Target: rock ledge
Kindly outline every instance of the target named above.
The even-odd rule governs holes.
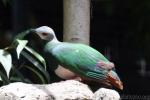
[[[120,99],[120,95],[114,90],[107,89],[103,88],[101,88],[97,91],[94,93],[90,90],[88,86],[84,84],[77,81],[71,80],[66,80],[68,81],[63,81],[61,82],[44,85],[30,84],[19,82],[8,84],[10,85],[2,86],[0,89],[0,100],[118,100]]]

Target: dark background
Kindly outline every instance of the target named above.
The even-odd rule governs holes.
[[[122,94],[131,95],[150,95],[150,67],[149,69],[150,61],[150,44],[149,46],[150,40],[150,0],[120,0],[92,0],[91,3],[91,32],[90,30],[91,35],[90,42],[91,46],[95,48],[102,53],[112,61],[114,62],[116,66],[117,72],[120,76],[124,84],[124,90],[119,92]],[[0,47],[3,48],[10,44],[12,37],[16,35],[17,32],[20,32],[31,27],[34,27],[46,25],[51,27],[54,29],[59,40],[62,40],[63,26],[63,0],[11,0],[5,4],[0,1]],[[142,69],[143,67],[143,73]]]

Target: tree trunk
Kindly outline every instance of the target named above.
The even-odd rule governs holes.
[[[64,33],[63,31],[64,35],[64,41],[79,43],[83,43],[88,45],[89,43],[90,35],[89,37],[90,29],[90,0],[64,0],[63,4],[63,8],[64,14],[63,12],[64,18],[64,23],[63,27]]]

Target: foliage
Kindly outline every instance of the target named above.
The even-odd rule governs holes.
[[[12,82],[16,81],[29,82],[34,82],[29,78],[27,78],[25,74],[28,74],[28,72],[32,75],[36,82],[38,81],[38,83],[49,83],[50,81],[50,77],[47,71],[46,70],[46,63],[44,59],[41,55],[31,48],[27,46],[28,41],[26,40],[15,39],[15,43],[5,48],[0,50],[0,62],[1,66],[0,68],[3,70],[0,70],[0,79],[3,83],[3,85]],[[14,59],[16,58],[12,56],[17,56],[17,62],[20,62],[24,57],[23,62],[21,62],[18,66],[15,62],[15,66],[13,63],[13,57]],[[11,52],[15,51],[15,55]],[[27,73],[23,72],[26,71],[27,71]],[[30,66],[29,64],[30,62]]]
[[[6,51],[4,50],[0,50],[0,56],[1,60],[0,58],[0,63],[3,65],[7,75],[8,78],[9,76],[10,70],[12,66],[12,58],[10,54]]]

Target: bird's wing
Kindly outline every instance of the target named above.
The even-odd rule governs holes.
[[[99,79],[106,77],[106,75],[108,72],[107,68],[103,68],[99,66],[97,66],[97,63],[100,61],[109,62],[104,56],[94,49],[88,46],[80,44],[69,44],[65,43],[61,45],[60,45],[53,49],[52,53],[57,59],[60,63],[62,65],[67,67],[65,68],[67,68],[72,71],[76,73],[78,73],[84,76],[89,76],[87,77]]]

